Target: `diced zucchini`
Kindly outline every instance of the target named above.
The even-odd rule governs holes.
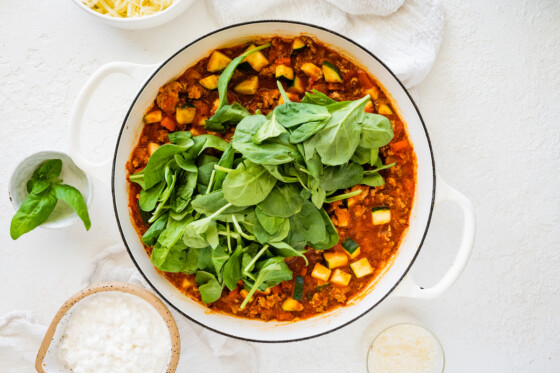
[[[259,87],[259,81],[258,76],[253,76],[241,82],[234,87],[234,91],[241,94],[248,95],[255,95]]]
[[[322,255],[327,263],[327,267],[330,269],[335,269],[333,268],[341,267],[347,265],[348,261],[348,258],[344,253],[340,252],[326,252]]]
[[[292,55],[297,53],[305,49],[307,46],[304,41],[300,38],[297,38],[297,37],[293,40],[292,45],[292,49],[291,53]]]
[[[348,286],[349,283],[351,279],[351,275],[339,269],[336,269],[333,273],[331,278],[331,282],[337,285],[342,286]]]
[[[198,123],[196,123],[200,126],[206,126],[206,120],[209,118],[205,116],[201,116],[199,119]]]
[[[276,71],[275,75],[277,79],[288,81],[292,81],[294,78],[294,73],[292,68],[288,66],[283,65],[280,65],[276,66]]]
[[[360,245],[353,240],[354,239],[348,238],[342,243],[343,248],[350,254],[353,254],[356,250],[360,249]]]
[[[192,123],[196,114],[196,107],[186,104],[179,107],[179,105],[176,110],[176,119],[177,123],[182,124],[188,124]]]
[[[385,224],[390,222],[391,218],[391,213],[389,207],[383,206],[382,207],[378,207],[372,208],[372,221],[374,225],[380,225]]]
[[[258,51],[246,57],[244,61],[247,61],[255,71],[259,72],[263,68],[269,64],[268,60],[267,59],[262,52],[263,51]],[[255,45],[251,45],[246,51],[252,50],[253,49],[257,47]]]
[[[304,63],[301,67],[301,69],[303,72],[314,80],[318,80],[322,78],[322,73],[321,69],[312,63],[306,62],[308,63]]]
[[[207,67],[207,71],[212,72],[217,72],[222,70],[226,68],[227,66],[232,60],[224,54],[218,51],[214,51],[211,56],[208,62]]]
[[[218,75],[213,74],[204,78],[199,80],[200,85],[201,85],[205,88],[212,90],[217,89],[218,85]]]
[[[350,266],[356,277],[359,278],[363,277],[372,273],[373,273],[373,269],[369,262],[367,258],[363,258],[359,260],[350,264]]]
[[[316,263],[312,272],[311,276],[314,278],[325,282],[328,281],[332,271],[328,268],[319,263]]]
[[[302,299],[303,295],[304,285],[304,277],[300,276],[296,276],[295,283],[295,285],[293,295],[293,299],[298,300],[298,301]]]
[[[371,113],[373,113],[373,104],[371,100],[369,100],[366,104],[365,109],[364,107],[364,112]]]
[[[367,95],[368,93],[373,100],[377,100],[379,97],[379,91],[376,87],[372,87],[365,91]]]
[[[378,113],[384,115],[392,115],[393,113],[389,105],[385,104],[381,104],[379,107]]]
[[[147,147],[148,152],[150,156],[160,147],[160,145],[156,143],[149,143]]]
[[[353,254],[348,253],[350,259],[354,259],[360,255],[361,253],[361,248],[359,248],[352,253]]]
[[[144,115],[144,122],[148,124],[150,123],[154,123],[161,122],[162,118],[162,111],[160,110],[154,110]]]
[[[333,64],[327,61],[323,61],[322,66],[322,68],[326,83],[327,82],[338,83],[342,82],[342,76],[339,69]]]
[[[302,311],[303,309],[303,305],[299,302],[296,300],[292,298],[288,298],[282,303],[281,308],[285,311],[291,312],[296,311]]]
[[[295,75],[294,79],[290,82],[288,84],[288,88],[291,89],[292,89],[299,93],[303,93],[305,90],[305,88],[302,79]]]

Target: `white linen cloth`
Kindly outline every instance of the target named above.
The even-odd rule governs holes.
[[[315,24],[340,33],[351,38],[372,52],[390,67],[408,89],[417,85],[427,76],[434,62],[441,43],[444,27],[444,17],[439,0],[273,0],[209,0],[208,6],[211,13],[215,15],[219,25],[223,26],[246,21],[270,19],[291,20]]]
[[[316,24],[348,36],[370,50],[387,64],[409,89],[420,83],[430,71],[440,46],[444,27],[444,19],[439,0],[234,0],[208,0],[208,10],[220,26],[247,21],[263,19],[286,19]],[[178,372],[240,372],[249,373],[258,371],[257,358],[251,344],[222,336],[207,330],[187,320],[171,309],[180,331],[182,349]],[[0,359],[3,368],[10,372],[28,372],[32,370],[36,354],[47,326],[38,323],[30,313],[15,311],[0,318]],[[136,269],[121,244],[106,249],[98,255],[84,281],[84,286],[107,281],[123,281],[150,288]]]

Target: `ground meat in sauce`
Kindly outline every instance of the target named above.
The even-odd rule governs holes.
[[[359,279],[354,276],[347,287],[321,283],[310,275],[315,263],[325,264],[321,253],[309,248],[306,254],[310,264],[306,267],[303,258],[287,258],[286,262],[295,275],[302,275],[305,279],[302,311],[287,312],[281,309],[282,302],[293,294],[294,280],[284,282],[263,293],[257,292],[244,310],[240,306],[244,298],[241,285],[233,291],[224,290],[219,300],[207,306],[211,309],[241,317],[285,321],[307,318],[343,305],[362,291],[388,264],[395,253],[408,226],[415,191],[416,159],[403,122],[397,114],[384,114],[392,121],[394,137],[390,144],[380,150],[380,155],[385,164],[397,163],[392,169],[380,171],[386,182],[384,186],[373,188],[361,185],[355,186],[352,190],[361,189],[362,193],[345,202],[335,202],[325,207],[338,231],[342,243],[348,236],[360,245],[361,254],[351,262],[365,257],[374,269],[374,273]],[[316,89],[336,100],[356,100],[373,91],[377,93],[367,112],[378,112],[382,104],[392,108],[391,102],[372,76],[335,52],[309,37],[301,37],[308,46],[301,53],[290,56],[292,39],[272,38],[272,47],[262,50],[271,64],[258,72],[236,70],[229,87],[231,87],[251,75],[259,74],[259,89],[256,95],[247,96],[228,91],[228,102],[239,102],[251,112],[259,110],[265,115],[280,103],[280,96],[274,76],[276,63],[290,64],[303,83],[306,90]],[[212,108],[218,97],[217,91],[204,88],[198,84],[198,80],[211,74],[206,71],[208,56],[188,69],[179,77],[161,88],[151,109],[158,108],[172,118],[177,105],[190,104],[197,108],[193,124],[178,125],[176,130],[189,130],[195,135],[210,133],[220,136],[229,141],[233,134],[234,128],[225,134],[211,133],[204,128],[203,120],[211,115]],[[129,173],[134,173],[144,168],[149,158],[147,147],[149,143],[163,144],[168,141],[167,135],[169,131],[158,123],[145,125],[138,144],[132,153],[127,166]],[[322,79],[315,81],[305,75],[300,69],[304,62],[312,62],[319,67],[325,59],[339,67],[343,77],[343,83],[326,83]],[[178,273],[163,273],[165,277],[187,296],[200,301],[200,296],[193,275]],[[136,183],[129,183],[129,205],[131,217],[140,236],[149,228],[141,217],[137,202],[140,188]],[[391,212],[391,222],[383,225],[372,225],[371,207],[388,206]],[[219,50],[233,59],[249,46],[246,44]],[[291,88],[286,88],[291,100],[300,101],[304,94]],[[330,250],[346,252],[340,243]],[[348,265],[340,269],[348,273],[353,273]],[[151,248],[146,246],[146,253],[151,254]]]

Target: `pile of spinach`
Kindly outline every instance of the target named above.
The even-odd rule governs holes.
[[[219,299],[224,288],[234,290],[241,279],[248,294],[240,307],[244,308],[256,290],[263,291],[293,277],[283,258],[299,256],[307,260],[303,253],[308,246],[316,250],[327,250],[339,242],[338,234],[322,204],[358,195],[360,190],[344,194],[345,189],[361,184],[376,187],[385,183],[379,172],[394,165],[383,165],[378,155],[379,148],[389,143],[393,136],[391,123],[385,116],[363,112],[370,96],[354,101],[337,102],[318,91],[307,92],[301,103],[291,102],[279,83],[278,87],[285,101],[266,116],[258,113],[252,115],[239,104],[227,105],[227,86],[236,67],[246,57],[247,53],[232,61],[219,78],[220,109],[207,122],[207,128],[223,132],[230,126],[237,126],[230,144],[215,135],[192,136],[188,131],[169,133],[170,144],[160,146],[150,158],[145,169],[130,176],[130,180],[140,185],[139,207],[150,226],[142,238],[143,243],[153,247],[151,258],[152,264],[162,271],[194,274],[203,303],[210,303]],[[249,51],[262,50],[266,45]]]

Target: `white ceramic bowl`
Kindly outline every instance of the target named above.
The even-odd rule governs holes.
[[[81,0],[72,0],[79,8],[94,17],[111,26],[124,29],[134,30],[147,29],[159,26],[170,21],[178,16],[182,13],[192,4],[194,0],[174,0],[174,3],[170,6],[162,11],[152,15],[142,17],[130,18],[119,18],[99,13],[83,4]]]
[[[63,179],[63,183],[67,183],[77,188],[82,194],[89,209],[93,196],[93,190],[91,181],[86,173],[77,167],[69,155],[60,151],[52,150],[45,150],[30,155],[23,159],[15,168],[10,176],[9,187],[9,195],[13,208],[17,211],[28,194],[26,188],[27,182],[31,177],[36,169],[45,161],[51,159],[61,159],[63,163],[62,169],[60,177]],[[40,228],[57,229],[66,227],[79,220],[77,215],[65,202],[59,202],[47,220],[39,226]]]
[[[474,214],[470,201],[437,177],[438,186],[436,195],[436,178],[434,162],[428,135],[418,109],[404,87],[390,70],[370,52],[351,40],[326,29],[307,24],[284,21],[257,21],[227,27],[211,33],[187,45],[161,64],[154,66],[114,63],[103,66],[92,76],[78,97],[71,119],[71,154],[80,166],[88,170],[111,187],[116,216],[123,239],[133,260],[146,279],[161,296],[186,317],[217,332],[241,339],[264,342],[282,342],[306,339],[333,331],[357,319],[374,307],[391,293],[402,296],[421,298],[431,298],[443,293],[457,278],[466,264],[472,247],[474,236]],[[182,294],[164,277],[159,274],[151,263],[129,217],[126,163],[139,138],[143,126],[142,117],[146,108],[151,105],[160,87],[181,74],[184,70],[214,49],[251,40],[254,36],[296,36],[302,34],[310,35],[340,52],[373,74],[393,98],[393,103],[404,119],[417,156],[417,189],[408,231],[391,266],[358,297],[350,301],[348,305],[306,320],[294,322],[267,322],[237,318],[212,311]],[[80,126],[88,101],[96,87],[106,76],[118,72],[127,74],[137,80],[140,88],[124,120],[117,143],[112,165],[112,179],[109,178],[109,162],[96,164],[83,157],[79,149]],[[463,238],[456,257],[449,270],[435,287],[424,289],[414,283],[410,277],[405,277],[419,252],[428,228],[434,204],[444,199],[449,199],[457,203],[463,209],[465,220]]]

